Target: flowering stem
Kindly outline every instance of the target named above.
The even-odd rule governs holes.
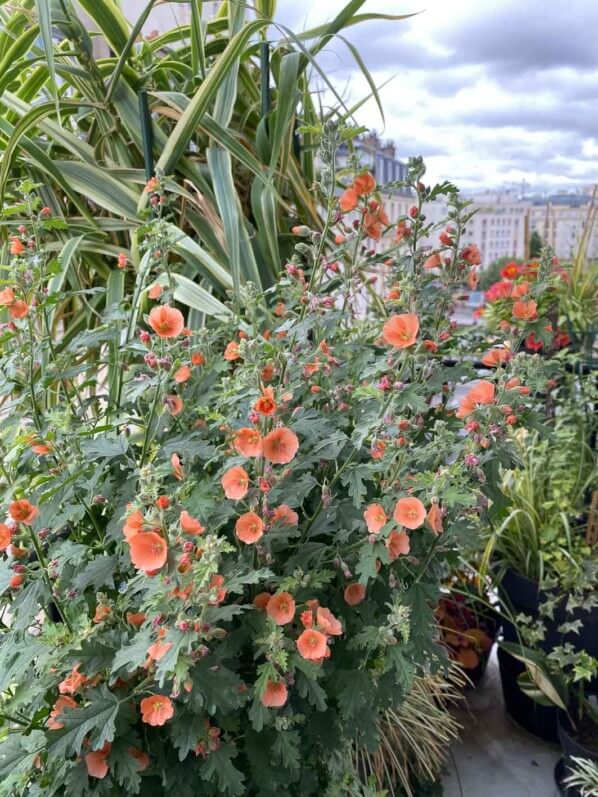
[[[73,629],[64,611],[60,601],[55,595],[47,570],[47,563],[37,536],[30,526],[26,526],[38,559],[42,571],[42,575],[47,586],[51,597],[54,602],[63,622],[72,634]]]

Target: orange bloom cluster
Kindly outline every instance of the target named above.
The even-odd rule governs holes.
[[[495,401],[495,388],[494,384],[485,380],[480,380],[474,387],[469,390],[465,397],[461,400],[457,414],[457,417],[462,418],[466,417],[476,410],[479,406],[491,404]]]
[[[339,198],[339,207],[344,212],[349,212],[353,210],[357,207],[360,198],[369,196],[376,190],[376,183],[374,177],[368,172],[367,172],[355,178],[349,187],[343,192]]]
[[[154,526],[149,530],[145,530],[146,522],[142,512],[138,510],[127,516],[123,531],[125,538],[129,545],[131,561],[135,567],[149,575],[157,573],[166,563],[168,553],[166,541],[160,534],[160,529]]]

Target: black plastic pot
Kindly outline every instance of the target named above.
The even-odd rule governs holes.
[[[579,797],[579,793],[577,789],[571,788],[566,788],[563,784],[563,780],[569,773],[569,766],[573,757],[578,758],[588,759],[598,763],[598,754],[587,748],[576,739],[571,733],[571,728],[567,716],[563,711],[558,713],[558,720],[557,724],[558,732],[558,737],[564,756],[560,759],[555,768],[555,780],[560,793],[564,797]]]
[[[545,618],[544,623],[546,630],[545,638],[541,645],[547,653],[560,644],[570,643],[576,651],[585,651],[594,657],[598,657],[598,608],[594,608],[590,611],[579,610],[567,613],[565,609],[566,596],[563,596],[562,603],[556,607],[553,619]],[[508,568],[499,586],[499,594],[501,602],[514,616],[521,613],[537,618],[539,614],[539,606],[550,596],[540,589],[537,583]],[[503,617],[503,634],[505,641],[517,643],[519,639],[514,625]],[[572,633],[564,635],[558,631],[558,627],[567,620],[580,620],[581,628],[578,634]]]
[[[518,676],[525,671],[525,665],[499,647],[497,652],[503,696],[506,710],[510,717],[520,726],[529,733],[546,741],[554,743],[558,743],[557,720],[558,711],[555,707],[541,705],[526,695],[520,688],[518,682]]]

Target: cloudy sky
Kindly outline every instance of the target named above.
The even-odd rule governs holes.
[[[464,188],[518,187],[526,180],[526,191],[583,186],[598,181],[598,0],[367,0],[363,11],[399,14],[421,12],[416,16],[400,22],[370,21],[348,31],[347,38],[356,45],[378,85],[391,79],[381,92],[386,117],[383,122],[372,101],[359,112],[357,120],[396,142],[400,158],[419,153],[425,156],[433,179],[451,179]],[[296,30],[326,21],[346,4],[340,0],[279,0],[279,18]],[[337,41],[325,56],[326,71],[345,97],[355,101],[368,91],[343,43]]]

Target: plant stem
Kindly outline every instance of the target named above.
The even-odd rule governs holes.
[[[26,527],[32,542],[34,548],[42,571],[43,577],[52,599],[60,615],[62,620],[72,634],[73,629],[66,615],[59,599],[55,596],[51,581],[47,571],[47,563],[37,536],[31,527],[27,525]]]

